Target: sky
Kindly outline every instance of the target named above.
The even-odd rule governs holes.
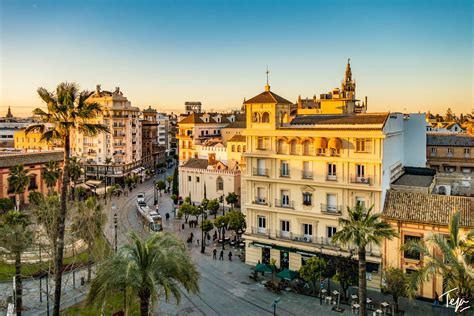
[[[28,116],[33,108],[43,106],[36,92],[38,86],[53,90],[62,81],[76,82],[83,90],[94,90],[98,83],[105,90],[114,90],[117,85],[133,105],[142,108],[150,106],[163,111],[184,111],[184,101],[202,101],[205,110],[227,110],[240,107],[244,98],[251,98],[264,90],[268,65],[271,91],[295,102],[299,95],[310,97],[327,92],[341,84],[347,59],[351,59],[353,77],[357,83],[356,93],[359,100],[368,97],[369,112],[391,111],[444,113],[449,106],[455,113],[470,112],[474,106],[473,67],[473,0],[370,1],[366,0],[306,1],[182,0],[154,1],[132,0],[64,0],[60,1],[0,0],[0,115],[4,116],[9,105],[16,116]]]

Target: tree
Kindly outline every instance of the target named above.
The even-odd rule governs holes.
[[[198,280],[200,276],[189,255],[183,242],[170,233],[159,232],[151,235],[145,240],[141,240],[135,233],[131,234],[132,243],[121,248],[119,252],[104,262],[99,268],[96,276],[92,282],[88,297],[88,302],[100,305],[108,298],[116,294],[120,290],[124,290],[130,296],[137,297],[140,301],[140,315],[146,316],[150,313],[149,308],[151,303],[152,308],[157,301],[159,293],[164,293],[166,301],[169,301],[171,295],[180,303],[181,295],[180,284],[190,293],[195,294],[199,292]]]
[[[96,117],[102,112],[101,105],[86,101],[93,93],[85,91],[79,92],[77,84],[63,82],[58,85],[55,93],[47,91],[44,87],[37,90],[40,97],[47,105],[47,111],[37,108],[32,112],[35,116],[39,117],[43,124],[35,124],[28,127],[25,132],[27,134],[30,132],[40,132],[42,135],[40,141],[53,142],[60,143],[64,148],[64,170],[62,174],[61,185],[61,205],[57,229],[58,231],[58,238],[55,262],[55,278],[54,303],[53,316],[59,316],[61,296],[62,271],[64,244],[65,223],[67,212],[67,196],[69,181],[69,162],[71,147],[70,137],[73,131],[88,136],[94,136],[103,132],[109,132],[106,126],[92,122],[88,119]],[[45,123],[51,123],[55,127],[48,129]]]
[[[20,195],[24,193],[26,189],[30,182],[30,178],[28,174],[28,170],[24,169],[24,165],[20,164],[10,168],[10,174],[7,179],[9,186],[9,191],[11,190],[15,194],[16,204],[16,210],[20,210]]]
[[[89,197],[86,201],[78,203],[76,212],[73,217],[71,226],[73,233],[87,244],[88,250],[88,270],[87,281],[89,282],[91,278],[91,270],[93,261],[92,258],[93,251],[96,241],[100,239],[102,235],[102,231],[106,221],[106,214],[104,213],[103,206],[95,197]]]
[[[331,263],[335,269],[335,278],[339,283],[341,285],[343,298],[344,301],[347,301],[347,291],[350,286],[358,285],[358,272],[357,261],[352,258],[353,257],[337,256]]]
[[[32,237],[33,233],[32,230],[28,229],[28,220],[25,214],[18,211],[9,211],[6,215],[4,223],[0,227],[0,241],[3,247],[10,256],[14,257],[15,263],[15,282],[16,314],[21,315],[23,303],[22,300],[22,293],[23,293],[21,272],[22,268],[21,256],[30,246],[32,242]]]
[[[203,219],[200,225],[201,230],[206,234],[206,238],[208,234],[214,227],[214,225],[212,221],[207,219],[204,220]]]
[[[131,191],[134,183],[134,181],[133,177],[129,176],[127,177],[126,177],[124,181],[125,181],[126,186],[128,187],[129,191]]]
[[[192,204],[188,215],[195,216],[196,220],[197,222],[198,220],[200,215],[201,216],[203,212],[203,211],[202,207],[197,207],[193,205]]]
[[[56,186],[57,182],[61,175],[61,169],[60,169],[58,164],[56,161],[50,160],[45,165],[42,169],[42,175],[48,189],[48,194],[52,194],[53,191],[55,186]]]
[[[246,228],[245,215],[238,211],[230,211],[224,216],[228,217],[228,229],[233,231],[237,233],[238,231],[242,231]],[[238,233],[239,237],[239,241],[240,240],[240,236]]]
[[[232,192],[230,192],[226,197],[225,199],[227,203],[231,205],[231,210],[233,210],[238,200],[238,195],[236,193]]]
[[[168,176],[166,180],[168,184],[168,189],[171,190],[171,188],[173,180],[173,176]]]
[[[415,294],[410,288],[410,279],[401,269],[397,268],[390,267],[384,271],[384,275],[385,285],[381,288],[386,292],[391,293],[394,301],[395,309],[395,313],[399,313],[399,307],[398,298],[402,296],[407,297],[411,297]]]
[[[173,193],[170,197],[174,204],[176,205],[178,201],[178,196],[174,194]]]
[[[10,211],[14,209],[14,205],[13,201],[9,198],[1,198],[0,201],[0,214],[2,214],[8,211]]]
[[[318,289],[318,284],[321,280],[324,273],[327,268],[327,264],[325,260],[321,258],[315,256],[306,260],[304,266],[303,264],[299,270],[299,274],[301,278],[307,282],[311,283],[313,287],[313,294],[316,295],[317,287]]]
[[[207,209],[209,210],[211,215],[214,215],[214,219],[216,219],[218,210],[219,210],[220,206],[218,199],[213,199],[209,201],[207,205]]]
[[[392,239],[398,235],[388,223],[380,221],[381,213],[372,214],[373,206],[367,210],[363,205],[357,204],[355,208],[351,209],[348,206],[348,218],[339,218],[339,226],[343,228],[337,232],[332,236],[332,241],[336,243],[340,243],[344,245],[352,244],[357,248],[358,252],[359,278],[359,295],[360,315],[366,315],[366,299],[367,295],[366,280],[366,247],[372,244],[380,245],[383,239]]]
[[[424,263],[420,269],[410,274],[411,280],[411,288],[415,290],[419,288],[424,281],[437,276],[441,275],[448,289],[452,289],[457,288],[458,294],[458,298],[471,302],[474,300],[474,274],[473,270],[474,236],[474,230],[471,230],[467,236],[461,237],[459,229],[461,217],[461,213],[457,210],[452,216],[449,228],[449,238],[440,233],[434,233],[430,235],[423,241],[411,241],[406,243],[401,250],[416,252],[420,253]]]
[[[68,172],[69,176],[73,184],[72,191],[72,199],[76,199],[75,189],[78,181],[82,175],[83,172],[81,164],[79,162],[77,157],[71,157],[70,159],[69,157]]]
[[[165,181],[161,180],[159,180],[156,184],[156,188],[157,188],[160,194],[161,197],[162,194],[162,189],[163,191],[166,187]]]
[[[178,212],[178,218],[181,219],[183,215],[185,218],[185,223],[187,223],[189,216],[194,213],[195,209],[195,207],[190,204],[185,202],[179,207]]]
[[[177,196],[179,196],[179,187],[178,180],[179,182],[178,175],[178,168],[176,168],[174,169],[173,182],[172,193],[176,195]]]
[[[221,229],[223,234],[224,232],[224,230],[228,227],[228,223],[229,219],[227,216],[221,216],[214,220],[214,226],[218,229],[219,233],[219,240],[221,237]]]
[[[118,184],[114,184],[107,189],[107,193],[108,193],[111,200],[114,195],[119,195],[122,190]]]

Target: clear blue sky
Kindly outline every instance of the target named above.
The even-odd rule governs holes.
[[[103,89],[112,90],[118,85],[134,106],[142,108],[150,105],[162,110],[182,110],[185,100],[201,100],[206,109],[227,109],[240,106],[244,97],[249,98],[264,90],[266,65],[270,68],[270,84],[273,91],[290,100],[325,92],[340,85],[346,61],[350,56],[359,98],[369,97],[369,111],[443,111],[450,106],[455,113],[471,111],[474,97],[473,76],[473,1],[422,1],[232,1],[228,0],[204,1],[132,1],[66,0],[60,1],[0,0],[1,54],[0,115],[4,115],[8,106],[12,106],[14,114],[26,115],[34,107],[41,105],[35,91],[40,85],[52,90],[60,81],[75,81],[84,89],[93,89],[100,83]]]

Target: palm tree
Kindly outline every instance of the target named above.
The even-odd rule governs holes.
[[[357,204],[353,210],[348,207],[348,218],[339,218],[339,225],[343,228],[332,235],[332,241],[336,243],[340,243],[344,245],[352,244],[357,248],[358,252],[359,278],[359,295],[360,315],[366,316],[366,299],[367,295],[366,282],[366,247],[372,245],[380,245],[383,239],[392,239],[398,235],[388,223],[380,221],[381,213],[372,214],[373,206],[367,209],[361,204]]]
[[[461,213],[457,210],[452,216],[449,228],[449,237],[440,233],[433,233],[424,240],[407,242],[402,248],[402,250],[419,253],[423,259],[423,264],[421,268],[409,275],[412,277],[412,288],[417,290],[424,281],[437,276],[441,275],[449,290],[457,288],[457,297],[467,302],[474,300],[474,275],[473,260],[474,230],[471,230],[467,236],[461,237],[459,229],[460,227]]]
[[[73,232],[87,244],[88,248],[88,270],[87,281],[89,282],[91,278],[92,252],[96,241],[102,237],[102,230],[106,221],[106,215],[102,204],[94,197],[90,197],[84,202],[79,202],[77,206],[77,211],[74,215],[71,227]]]
[[[10,255],[14,256],[15,260],[15,284],[16,312],[17,316],[21,315],[22,307],[22,283],[21,272],[22,268],[21,255],[31,244],[32,240],[32,230],[27,229],[28,223],[26,215],[17,211],[9,211],[6,215],[5,222],[0,227],[0,240],[3,248],[7,250]]]
[[[59,213],[58,228],[58,238],[55,262],[55,279],[54,303],[53,316],[59,316],[61,295],[62,273],[65,223],[67,211],[67,196],[69,180],[69,161],[71,148],[70,137],[73,131],[89,136],[94,136],[103,132],[108,132],[108,128],[104,125],[91,122],[87,119],[97,117],[102,111],[100,104],[87,102],[92,93],[85,91],[79,92],[77,84],[64,82],[58,85],[55,93],[47,91],[45,88],[38,88],[37,92],[42,100],[47,104],[47,112],[37,107],[33,112],[34,115],[40,118],[43,124],[37,124],[29,126],[25,132],[40,132],[42,135],[40,141],[53,142],[59,142],[64,148],[64,170],[61,181],[61,208]],[[48,130],[45,123],[50,123],[54,124],[54,128]]]
[[[83,172],[82,167],[77,157],[71,157],[70,159],[69,157],[68,171],[69,177],[73,184],[72,191],[72,199],[76,198],[75,192],[75,188],[77,184],[77,182],[81,176]]]
[[[113,163],[113,159],[109,157],[107,157],[104,163],[106,167],[105,172],[105,189],[104,196],[105,206],[107,203],[107,192],[108,176],[107,178],[109,166],[110,165]]]
[[[92,281],[88,297],[88,302],[100,305],[109,297],[115,295],[119,291],[125,291],[126,296],[138,297],[140,301],[140,315],[149,316],[150,301],[153,305],[157,302],[158,293],[164,293],[167,302],[172,294],[179,305],[181,296],[179,283],[190,293],[199,293],[198,283],[199,275],[186,250],[184,243],[171,234],[162,232],[153,234],[143,241],[133,232],[131,236],[132,243],[121,248],[118,253],[105,261],[99,268],[96,276]]]
[[[156,189],[159,191],[160,195],[161,197],[162,195],[162,190],[164,190],[166,186],[165,182],[163,180],[159,180],[156,184]]]
[[[166,180],[168,183],[168,190],[172,191],[171,190],[171,186],[173,181],[173,176],[169,175],[171,176],[168,176]]]
[[[48,194],[52,193],[54,187],[56,186],[57,182],[61,175],[61,170],[58,165],[57,161],[49,160],[45,165],[42,170],[42,175],[45,182],[48,188]]]
[[[20,196],[24,193],[26,188],[30,182],[30,178],[28,174],[28,170],[24,169],[24,165],[20,164],[10,168],[10,174],[8,178],[9,187],[14,194],[15,192],[16,206],[16,210],[20,210]]]

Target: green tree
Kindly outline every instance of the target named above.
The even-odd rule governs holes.
[[[206,238],[208,234],[214,227],[214,225],[212,221],[207,219],[203,220],[202,219],[200,226],[201,230],[204,231],[205,235]]]
[[[337,232],[332,236],[332,241],[336,243],[340,243],[344,245],[352,244],[357,248],[358,252],[359,278],[359,295],[360,315],[366,315],[366,299],[367,295],[366,272],[366,247],[372,244],[380,246],[382,240],[387,239],[391,240],[398,235],[389,224],[380,220],[381,213],[372,214],[373,206],[368,209],[358,203],[354,209],[348,208],[348,218],[339,218],[339,226],[343,228]]]
[[[232,192],[229,192],[225,199],[227,203],[231,205],[231,210],[233,210],[235,206],[235,205],[238,201],[238,195],[236,193]]]
[[[178,201],[178,196],[174,194],[173,193],[170,197],[174,204],[176,205]]]
[[[168,184],[168,189],[171,190],[171,188],[173,180],[173,176],[168,176],[166,179],[166,180]]]
[[[55,262],[55,275],[54,282],[55,286],[53,316],[59,316],[61,300],[62,271],[64,244],[65,222],[67,214],[67,195],[69,183],[69,160],[71,148],[71,143],[70,138],[73,131],[75,131],[86,136],[94,136],[103,132],[108,132],[108,128],[104,125],[96,123],[88,119],[95,117],[102,112],[101,105],[86,101],[93,93],[85,91],[79,92],[77,84],[62,82],[57,87],[55,93],[47,91],[45,88],[40,88],[36,91],[47,106],[47,111],[38,108],[33,111],[34,115],[40,118],[43,124],[37,124],[29,126],[25,132],[40,132],[42,135],[40,141],[60,143],[64,148],[64,170],[62,174],[61,185],[61,205],[57,229],[58,231],[58,238]],[[45,123],[51,123],[55,127],[48,129]]]
[[[73,184],[72,189],[72,199],[76,199],[76,191],[75,193],[77,183],[83,173],[82,167],[77,157],[70,157],[69,160],[68,168],[68,172],[70,179]]]
[[[178,175],[178,170],[177,166],[174,170],[173,181],[172,193],[179,197],[179,185],[178,180],[179,182]]]
[[[239,211],[230,211],[224,216],[228,217],[228,230],[232,230],[236,233],[239,231],[243,231],[246,227],[245,215]],[[238,234],[239,239],[240,241],[240,235]]]
[[[218,199],[213,199],[209,201],[207,205],[207,209],[209,210],[211,215],[214,215],[214,219],[216,219],[218,210],[219,210],[220,206]]]
[[[99,268],[96,276],[92,282],[88,297],[88,302],[100,305],[109,297],[124,289],[127,295],[138,298],[140,302],[140,315],[148,316],[150,312],[149,307],[154,305],[158,300],[158,294],[163,293],[167,302],[171,295],[180,303],[181,295],[180,284],[185,288],[187,292],[195,294],[199,292],[198,280],[200,276],[189,255],[183,242],[170,233],[160,232],[149,236],[146,240],[142,240],[133,232],[131,236],[132,243],[122,247],[118,253],[105,261]]]
[[[58,162],[51,160],[46,163],[42,169],[42,175],[48,189],[48,194],[52,194],[57,183],[61,175],[61,170],[59,167]]]
[[[166,187],[165,181],[161,180],[159,180],[156,184],[156,190],[157,188],[160,194],[160,196],[162,196],[162,192]]]
[[[384,276],[385,284],[382,288],[384,291],[390,293],[393,297],[395,309],[395,313],[399,313],[399,306],[398,297],[410,297],[414,296],[414,292],[409,285],[411,284],[409,276],[404,273],[402,269],[390,267],[384,271]]]
[[[0,214],[2,214],[8,211],[10,211],[14,209],[14,205],[13,201],[9,198],[1,198],[0,201]]]
[[[307,282],[311,283],[313,287],[313,295],[317,295],[316,294],[318,288],[317,284],[321,281],[322,277],[325,272],[327,268],[327,264],[325,260],[321,258],[315,256],[306,260],[304,266],[303,264],[299,270],[299,274],[301,278]]]
[[[96,242],[101,239],[102,233],[106,220],[106,216],[103,205],[94,197],[89,197],[86,201],[78,203],[76,211],[72,219],[72,223],[71,227],[74,234],[85,242],[88,248],[88,270],[87,281],[89,282],[91,278],[91,270],[93,261],[94,261],[92,257]]]
[[[129,176],[127,177],[126,177],[124,181],[125,181],[126,186],[128,187],[129,191],[131,191],[134,183],[134,181],[133,177]]]
[[[188,221],[189,216],[193,214],[195,210],[194,211],[195,207],[194,206],[190,204],[185,202],[179,207],[178,212],[178,218],[181,219],[184,215],[185,221],[186,224]]]
[[[23,293],[21,272],[22,270],[22,265],[21,256],[30,246],[32,242],[33,231],[28,228],[28,220],[25,214],[18,211],[9,211],[6,215],[4,223],[0,227],[0,241],[3,247],[7,252],[7,254],[13,257],[15,261],[15,280],[16,314],[21,315],[23,305],[22,298],[22,293]]]
[[[340,285],[342,290],[343,300],[347,302],[347,291],[350,286],[358,285],[358,272],[357,261],[350,257],[338,256],[330,263],[333,265],[335,270],[335,277],[336,281],[338,281]]]
[[[109,196],[111,200],[114,195],[117,195],[122,191],[119,185],[117,184],[115,184],[111,186],[106,190]]]
[[[416,252],[420,253],[423,260],[423,264],[421,268],[410,275],[412,281],[411,288],[415,290],[419,288],[423,282],[439,275],[441,275],[448,289],[452,289],[457,288],[457,297],[466,301],[473,302],[474,298],[474,274],[473,270],[474,234],[474,229],[466,236],[461,238],[460,229],[461,213],[457,210],[452,216],[449,228],[449,236],[439,233],[434,233],[430,235],[423,241],[411,241],[406,243],[401,250]]]
[[[219,240],[221,237],[221,232],[223,233],[227,228],[228,227],[229,219],[227,216],[221,216],[214,220],[214,226],[218,229],[219,233]]]
[[[9,191],[11,190],[15,194],[16,206],[16,210],[20,210],[20,196],[25,192],[26,188],[30,183],[30,178],[28,172],[24,167],[24,165],[20,164],[10,168],[10,173],[7,179],[9,186]]]

